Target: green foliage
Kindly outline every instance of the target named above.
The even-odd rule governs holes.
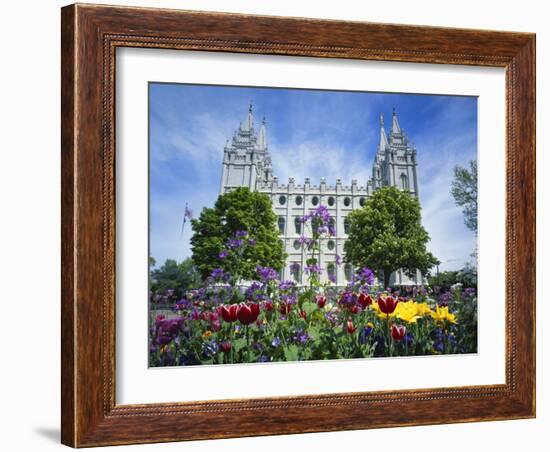
[[[430,239],[428,234],[421,224],[421,211],[419,202],[408,193],[400,190],[395,187],[384,187],[374,193],[365,204],[363,208],[353,211],[349,216],[349,237],[344,246],[346,261],[350,262],[356,267],[368,267],[383,271],[385,287],[389,286],[389,276],[393,271],[402,268],[411,276],[417,269],[426,274],[438,261],[431,253],[426,250],[426,245]]]
[[[458,166],[454,167],[454,178],[451,189],[451,193],[454,198],[457,205],[463,208],[464,221],[465,225],[471,230],[477,234],[477,200],[478,196],[477,183],[477,162],[473,159],[470,163],[470,169]]]
[[[192,260],[189,257],[179,264],[174,260],[168,258],[160,268],[150,270],[150,291],[157,293],[164,293],[168,290],[174,290],[174,296],[181,297],[187,290],[195,288],[201,283],[201,278]],[[155,260],[151,256],[150,261],[150,266],[154,265]]]
[[[443,291],[448,291],[454,284],[460,283],[465,288],[473,288],[477,289],[477,271],[475,267],[471,266],[467,266],[458,271],[446,271],[429,277],[429,285],[432,287],[438,287]]]
[[[227,271],[235,269],[225,268],[230,264],[219,257],[219,253],[225,248],[229,239],[233,237],[237,231],[247,231],[249,238],[255,241],[255,245],[247,248],[240,261],[239,275],[246,279],[254,279],[256,275],[255,269],[256,265],[267,266],[280,270],[283,266],[285,257],[282,244],[278,238],[277,218],[272,209],[271,201],[267,195],[256,192],[251,192],[248,188],[242,187],[230,192],[219,196],[213,208],[204,208],[198,219],[192,219],[193,236],[191,240],[193,259],[203,278],[208,277],[214,268],[221,268]]]

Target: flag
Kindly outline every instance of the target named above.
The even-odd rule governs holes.
[[[192,218],[192,210],[188,208],[188,204],[186,203],[184,211],[182,226],[181,232],[181,236],[183,236],[184,228],[186,223],[188,219],[191,220]]]

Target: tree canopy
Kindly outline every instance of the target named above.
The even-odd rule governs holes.
[[[277,218],[272,209],[271,201],[267,195],[251,191],[245,187],[239,187],[232,191],[219,196],[213,208],[204,208],[197,219],[192,220],[193,235],[191,239],[192,251],[192,257],[203,278],[208,277],[216,267],[230,272],[229,262],[219,255],[226,248],[229,241],[240,231],[246,231],[250,240],[255,246],[247,246],[240,261],[239,275],[246,279],[252,279],[256,277],[256,266],[269,267],[279,270],[283,268],[285,256],[282,243],[278,237]]]
[[[421,223],[421,210],[419,202],[407,192],[402,191],[395,187],[385,187],[378,190],[368,199],[363,208],[354,211],[348,216],[349,222],[349,235],[344,247],[347,262],[352,263],[356,267],[369,267],[384,273],[384,285],[388,288],[390,273],[402,268],[411,276],[417,269],[426,274],[439,261],[426,249],[426,245],[430,239],[429,235]]]
[[[179,297],[183,296],[184,292],[191,288],[197,287],[201,282],[199,274],[192,260],[189,258],[178,264],[174,259],[167,259],[163,265],[159,268],[150,270],[150,288],[152,292],[159,293],[164,293],[168,290],[173,290],[175,296]],[[154,264],[154,258],[150,258],[151,268]]]
[[[463,212],[465,225],[477,235],[477,213],[478,209],[477,200],[478,196],[477,183],[477,163],[474,159],[469,162],[470,169],[459,166],[454,167],[454,178],[451,189],[451,193],[457,205],[461,207]]]

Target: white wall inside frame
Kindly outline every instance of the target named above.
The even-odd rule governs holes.
[[[116,133],[117,153],[117,324],[116,349],[117,369],[116,388],[118,404],[201,400],[455,386],[504,383],[505,315],[504,267],[505,259],[505,78],[503,69],[459,66],[353,61],[313,58],[225,54],[144,49],[117,49],[117,129]],[[149,81],[376,91],[474,95],[478,96],[479,190],[479,353],[474,355],[367,359],[314,362],[259,364],[147,369],[147,247],[148,239],[147,174],[148,162],[147,97]]]

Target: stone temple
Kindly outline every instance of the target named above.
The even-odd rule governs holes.
[[[320,265],[323,270],[321,281],[331,278],[337,286],[344,286],[351,278],[354,270],[350,264],[334,265],[336,254],[344,258],[344,244],[347,239],[348,227],[347,216],[355,209],[362,207],[369,196],[380,187],[392,185],[408,192],[418,199],[418,186],[416,149],[400,126],[394,109],[391,130],[386,134],[382,115],[380,115],[380,137],[372,168],[372,176],[366,181],[351,180],[351,185],[344,185],[339,177],[333,186],[324,178],[312,183],[308,176],[301,184],[291,176],[285,184],[273,174],[272,159],[267,140],[267,127],[265,116],[257,131],[255,127],[252,105],[250,105],[247,116],[224,147],[220,195],[238,187],[247,187],[251,190],[261,192],[269,196],[278,219],[278,227],[287,257],[286,264],[280,275],[282,279],[292,279],[304,285],[308,277],[303,271],[307,257],[298,240],[300,236],[308,234],[298,219],[321,204],[326,205],[335,221],[336,236],[323,240],[321,247]],[[423,283],[423,278],[419,270],[413,278],[409,278],[402,270],[393,273],[390,278],[390,285],[414,285]]]

